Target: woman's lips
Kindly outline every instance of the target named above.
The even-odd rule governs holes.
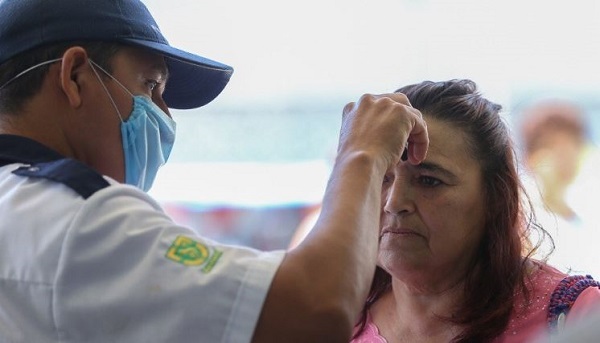
[[[407,236],[416,235],[414,236],[419,236],[423,237],[423,235],[412,229],[407,228],[403,228],[391,227],[387,226],[382,229],[381,235],[388,234],[393,234]]]

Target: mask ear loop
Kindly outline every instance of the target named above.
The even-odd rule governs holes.
[[[121,122],[125,122],[124,121],[120,112],[110,93],[100,76],[96,69],[96,67],[100,69],[103,72],[114,80],[130,94],[131,94],[119,81],[107,72],[101,67],[90,59],[88,59],[88,61],[93,71],[97,77],[101,85],[104,89],[106,92],[118,115]]]
[[[51,60],[50,60],[40,63],[39,63],[24,70],[19,73],[6,82],[1,86],[0,85],[0,90],[1,90],[8,85],[18,78],[32,70],[45,65],[57,62],[58,61],[62,60],[62,58],[56,58]]]

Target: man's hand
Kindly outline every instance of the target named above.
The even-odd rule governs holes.
[[[338,156],[358,152],[366,152],[383,161],[386,169],[398,163],[406,145],[408,144],[408,159],[410,163],[417,164],[424,160],[427,152],[429,142],[426,125],[420,112],[411,106],[409,101],[405,95],[400,93],[376,95],[365,94],[356,102],[349,103],[344,107],[338,150]]]

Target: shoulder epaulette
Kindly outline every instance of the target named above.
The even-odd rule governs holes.
[[[89,197],[99,190],[109,186],[108,181],[95,171],[82,163],[73,159],[66,158],[47,162],[35,163],[27,166],[23,166],[13,171],[16,175],[39,178],[43,178],[64,184],[72,189],[85,199]]]

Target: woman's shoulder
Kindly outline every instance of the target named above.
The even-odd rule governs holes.
[[[525,282],[527,289],[531,297],[549,296],[554,290],[568,274],[561,271],[555,267],[538,260],[529,260],[527,269],[528,273]]]
[[[560,331],[567,325],[580,320],[586,317],[592,312],[600,308],[600,282],[587,275],[570,275],[563,278],[554,290],[551,297],[548,312],[548,323],[553,332]]]
[[[530,260],[526,262],[527,264],[527,276],[525,280],[525,284],[527,291],[525,295],[519,289],[515,294],[515,300],[513,312],[506,329],[499,341],[506,342],[526,341],[530,339],[540,332],[548,332],[548,311],[551,301],[553,292],[563,279],[568,275],[551,266],[536,260]]]
[[[591,311],[597,309],[600,304],[600,282],[594,279],[589,275],[572,275],[566,274],[549,265],[537,262],[537,270],[532,274],[531,289],[534,297],[548,297],[546,303],[548,307],[547,314],[547,323],[552,332],[560,331],[565,325],[585,317]]]
[[[544,277],[556,279],[561,279],[568,275],[568,274],[562,271],[557,267],[539,260],[531,259],[530,262],[531,264],[532,276]]]

